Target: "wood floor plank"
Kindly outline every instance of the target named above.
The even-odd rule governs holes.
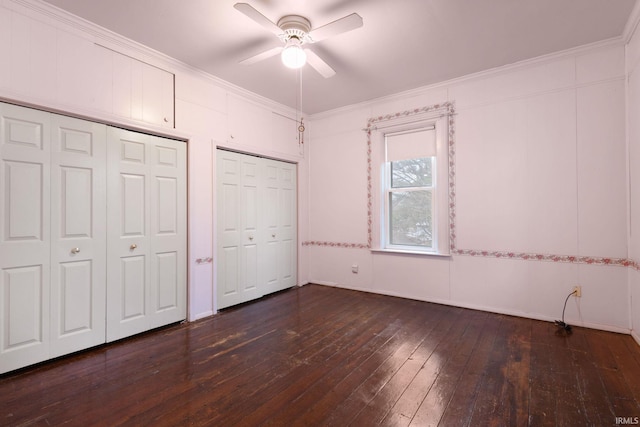
[[[470,420],[473,412],[478,395],[478,391],[483,379],[488,361],[497,336],[501,321],[500,317],[489,315],[484,323],[478,342],[465,367],[449,404],[440,422],[443,425],[454,425],[461,420]]]
[[[256,402],[262,402],[286,384],[285,379],[296,367],[305,366],[304,358],[314,358],[314,352],[322,350],[331,341],[331,337],[350,327],[350,323],[346,321],[353,313],[353,307],[348,300],[333,304],[333,316],[325,323],[323,328],[317,328],[313,322],[304,321],[293,324],[286,322],[278,333],[277,342],[281,345],[271,348],[265,353],[263,344],[257,344],[264,350],[249,351],[242,352],[245,356],[237,359],[244,359],[242,371],[235,375],[232,373],[225,376],[224,381],[216,383],[216,388],[223,396],[216,401],[217,406],[225,407],[225,413],[214,416],[208,414],[209,419],[213,421],[223,418],[225,423],[239,423],[238,417],[248,417],[258,408]],[[239,394],[244,394],[245,399],[239,400],[235,397]],[[255,380],[257,373],[260,377],[261,381],[256,385]],[[323,307],[317,307],[318,312],[327,310]],[[299,353],[304,350],[304,354]],[[206,400],[206,396],[201,399]]]
[[[379,390],[376,394],[360,412],[352,422],[355,425],[372,425],[380,423],[413,381],[418,373],[423,367],[428,359],[432,357],[437,348],[444,338],[444,334],[436,332],[443,330],[442,319],[438,322],[434,322],[427,328],[423,330],[424,336],[418,347],[414,351],[403,363],[400,367]],[[409,422],[411,419],[405,416]]]
[[[384,325],[377,325],[373,322],[369,322],[371,327],[363,330],[361,337],[362,342],[353,341],[353,349],[345,349],[349,351],[336,353],[336,357],[332,357],[324,361],[325,374],[317,381],[309,386],[296,398],[291,401],[294,405],[290,405],[282,414],[278,414],[278,418],[282,421],[284,425],[289,425],[298,420],[303,422],[310,417],[304,413],[315,403],[331,393],[333,387],[364,362],[374,349],[383,344],[382,339],[389,334],[380,333],[379,328]],[[427,317],[425,334],[434,329],[443,316],[443,310],[434,309]],[[394,331],[399,330],[394,327]]]
[[[530,391],[529,378],[530,374],[531,330],[530,322],[516,317],[508,317],[505,321],[506,327],[508,354],[504,371],[505,380],[502,385],[499,398],[500,403],[492,418],[492,424],[497,424],[504,422],[509,425],[521,426],[528,425],[529,417],[529,397]]]
[[[425,360],[420,369],[388,412],[381,424],[389,424],[390,420],[406,420],[408,426],[444,365],[442,356],[452,353],[457,341],[448,338],[455,335],[457,330],[464,324],[465,320],[460,318],[460,314],[467,312],[460,311],[456,317],[458,323],[445,319],[441,322],[441,326],[420,346],[421,359]]]
[[[266,421],[274,415],[280,419],[286,416],[290,403],[297,400],[305,391],[323,378],[334,364],[339,364],[353,351],[368,341],[371,337],[372,331],[362,327],[367,324],[367,317],[374,316],[374,311],[369,312],[360,312],[358,316],[363,316],[363,322],[358,325],[359,332],[355,332],[352,323],[344,324],[342,328],[334,330],[323,339],[316,348],[316,353],[308,352],[298,363],[293,363],[288,371],[280,370],[280,377],[278,383],[261,390],[260,394],[251,395],[264,403],[253,408],[252,412],[241,416],[237,420],[226,418],[225,422],[237,423],[241,422],[250,425],[256,425]],[[282,352],[282,360],[289,359],[289,352]]]
[[[438,425],[449,404],[452,396],[458,385],[460,378],[477,343],[483,324],[480,320],[485,317],[485,313],[474,312],[469,320],[461,324],[460,334],[456,332],[448,334],[447,340],[453,343],[453,350],[445,353],[448,357],[440,355],[442,367],[438,373],[437,377],[429,389],[412,419],[410,425],[420,426],[427,425]],[[463,320],[464,316],[460,316],[458,320]]]
[[[601,337],[607,344],[616,361],[617,369],[620,379],[626,383],[626,388],[636,401],[640,401],[640,369],[640,361],[634,356],[634,352],[630,351],[626,343],[629,342],[624,335],[617,334],[605,334]],[[628,393],[623,394],[628,395]]]
[[[393,369],[394,364],[399,360],[396,356],[410,352],[415,348],[418,336],[423,332],[408,328],[398,327],[388,339],[377,348],[372,351],[364,361],[338,383],[329,394],[312,406],[308,412],[306,418],[310,416],[328,425],[347,425],[362,407],[363,402],[370,398],[376,382],[375,376],[383,375]],[[418,327],[421,323],[419,318],[406,311],[402,312],[408,315],[407,323]],[[307,420],[301,420],[293,425],[305,425]],[[392,324],[398,326],[397,317]]]
[[[550,323],[316,285],[307,285],[228,309],[208,319],[171,326],[0,376],[0,426],[54,425],[105,425],[114,426],[163,425],[306,426],[337,425],[371,426],[444,425],[528,425],[532,426],[615,425],[615,418],[640,416],[640,348],[630,336],[575,327],[569,336]]]
[[[508,316],[502,316],[499,331],[491,349],[478,391],[478,396],[475,403],[471,419],[474,424],[494,419],[499,412],[500,408],[503,389],[506,385],[507,378],[506,374],[509,357],[509,341],[511,338],[508,334],[509,328],[507,324],[508,320]]]

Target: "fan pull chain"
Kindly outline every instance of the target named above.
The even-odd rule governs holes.
[[[300,115],[300,119],[298,127],[299,137],[299,142],[300,144],[304,144],[304,135],[305,127],[303,122],[302,111],[302,69],[299,69],[299,75],[298,73],[299,83],[299,102],[297,102],[297,103],[299,107]]]

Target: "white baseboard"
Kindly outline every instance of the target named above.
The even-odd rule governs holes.
[[[632,330],[631,333],[631,335],[639,346],[640,346],[640,336],[636,330]]]
[[[338,287],[347,289],[351,289],[352,288],[344,287],[342,286],[337,283],[333,282],[321,281],[310,281],[307,283],[312,284],[316,284],[326,286],[334,287]],[[358,290],[360,289],[356,289],[354,290]]]
[[[535,313],[530,313],[480,305],[433,298],[418,299],[413,296],[405,295],[404,294],[390,291],[380,291],[371,289],[340,285],[332,282],[310,281],[310,283],[352,290],[403,298],[457,307],[513,316],[550,322],[554,322],[557,318]],[[575,326],[618,333],[634,335],[630,328],[626,328],[617,326],[590,322],[586,322],[571,318],[565,319],[568,324]],[[634,337],[640,345],[640,338],[636,333]]]
[[[206,311],[198,314],[194,316],[189,318],[188,321],[193,322],[191,321],[196,321],[204,318],[209,317],[215,314],[215,312],[211,310],[210,311]]]

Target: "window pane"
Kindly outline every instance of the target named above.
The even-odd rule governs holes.
[[[390,206],[389,210],[390,220],[390,243],[394,245],[403,245],[433,247],[432,190],[420,190],[418,191],[395,191],[390,193]]]
[[[395,161],[391,162],[391,188],[397,188],[415,187],[426,186],[432,186],[432,161],[433,157],[422,157],[424,158],[419,158]]]

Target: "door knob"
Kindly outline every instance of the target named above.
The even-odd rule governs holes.
[[[71,251],[72,254],[76,254],[80,252],[80,248],[76,247],[74,248],[72,248]]]
[[[137,244],[133,244],[130,246],[130,250],[135,250],[137,248]]]

